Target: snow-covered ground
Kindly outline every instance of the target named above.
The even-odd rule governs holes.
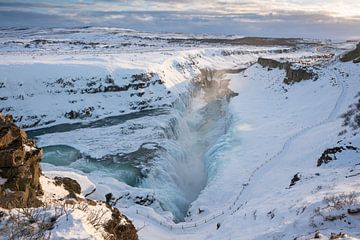
[[[103,201],[106,193],[112,193],[114,204],[134,222],[142,239],[309,239],[318,231],[328,237],[332,233],[345,232],[355,238],[360,236],[358,215],[348,214],[347,209],[357,209],[359,198],[359,154],[360,140],[349,127],[344,126],[340,115],[348,111],[350,105],[356,103],[360,85],[360,64],[338,62],[338,55],[353,47],[353,43],[318,45],[299,44],[297,48],[278,46],[268,47],[196,43],[174,43],[168,40],[171,36],[121,31],[115,34],[102,30],[84,32],[62,33],[59,29],[53,33],[35,31],[28,35],[9,30],[2,36],[0,51],[0,108],[3,113],[12,113],[20,125],[26,127],[30,135],[36,137],[40,146],[44,147],[43,172],[49,177],[64,175],[78,180],[86,185],[84,195],[97,188],[91,197]],[[289,61],[301,66],[311,65],[317,76],[316,81],[308,80],[289,85],[284,84],[285,70],[265,68],[256,63],[258,57]],[[230,80],[229,88],[238,95],[219,102],[209,98],[201,75],[206,68],[224,71],[210,80],[223,82]],[[318,160],[326,149],[343,146],[344,150],[336,154],[336,160],[317,166]],[[132,44],[119,47],[105,47],[104,42],[116,46],[125,39]],[[334,198],[343,193],[341,206],[332,206]],[[36,44],[36,39],[56,39],[56,43],[43,41]],[[102,42],[90,48],[85,42]],[[23,43],[12,42],[21,35]],[[139,40],[147,43],[140,46]],[[346,128],[346,133],[338,135]]]

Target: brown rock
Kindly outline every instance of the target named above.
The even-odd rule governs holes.
[[[73,192],[79,194],[81,193],[81,187],[79,183],[75,180],[67,177],[56,177],[54,178],[55,182],[55,185],[63,185],[66,190],[70,192],[69,193]]]
[[[121,214],[117,208],[112,208],[112,217],[108,222],[104,224],[104,228],[107,233],[109,233],[109,235],[107,239],[116,240],[138,240],[137,232],[136,229],[130,220],[125,216]],[[125,218],[125,223],[123,223]]]
[[[0,207],[8,208],[19,207],[36,207],[41,205],[41,203],[37,198],[37,196],[41,195],[42,191],[39,179],[41,174],[41,169],[39,163],[41,161],[42,151],[43,150],[35,148],[34,142],[28,138],[25,132],[17,127],[13,122],[12,116],[3,116],[0,112],[0,177],[8,180],[2,185],[0,185]]]
[[[98,205],[97,204],[97,202],[91,199],[86,199],[86,201],[89,205],[94,206]]]
[[[11,129],[4,127],[3,126],[0,130],[0,149],[3,149],[16,139],[16,137],[11,130]]]
[[[69,193],[66,197],[72,199],[76,199],[77,200],[78,199],[76,193],[72,191],[70,192]]]

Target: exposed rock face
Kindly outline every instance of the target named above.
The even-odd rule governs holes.
[[[13,119],[11,115],[3,116],[0,112],[0,180],[0,207],[8,208],[19,207],[36,207],[42,204],[37,198],[37,196],[42,194],[42,191],[39,179],[41,174],[40,162],[42,154],[42,149],[35,148],[35,144],[32,140],[28,139],[26,134],[23,130],[19,128],[13,123]]]
[[[270,68],[274,68],[285,69],[285,63],[282,63],[273,59],[263,58],[259,57],[258,60],[258,62],[261,66]]]
[[[352,62],[356,63],[360,63],[360,42],[359,42],[354,50],[351,51],[344,54],[340,59],[342,62],[354,61]]]
[[[293,69],[290,65],[287,69],[286,67],[286,78],[284,79],[284,83],[289,84],[296,83],[294,82],[299,82],[303,80],[307,80],[312,79],[315,75],[315,74],[304,69]]]
[[[290,84],[304,80],[307,80],[312,79],[317,75],[312,72],[310,72],[305,68],[293,68],[291,63],[289,62],[282,63],[273,59],[262,58],[258,58],[258,62],[261,66],[269,68],[277,68],[282,69],[286,71],[286,78],[284,79],[284,83],[286,84]]]

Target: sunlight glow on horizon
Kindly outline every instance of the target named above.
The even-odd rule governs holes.
[[[296,12],[319,13],[330,16],[343,18],[347,19],[360,18],[360,1],[357,2],[352,0],[315,0],[311,1],[307,0],[248,0],[215,0],[211,1],[207,0],[202,0],[192,1],[186,0],[181,2],[163,1],[160,0],[156,1],[135,0],[130,2],[129,1],[97,2],[92,5],[83,5],[84,9],[90,8],[105,11],[164,11],[185,12],[203,14],[209,13],[228,14],[243,14],[256,13],[261,15],[264,14],[275,14],[278,12]]]
[[[346,36],[352,38],[360,36],[360,1],[346,0],[183,0],[179,1],[157,0],[87,0],[61,0],[57,1],[47,0],[28,1],[24,0],[0,0],[0,26],[97,26],[130,28],[142,31],[156,31],[202,33],[253,35],[298,36]]]

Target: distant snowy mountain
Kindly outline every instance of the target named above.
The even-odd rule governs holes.
[[[0,31],[0,111],[4,114],[13,114],[16,123],[24,128],[43,150],[42,168],[46,177],[62,176],[74,178],[88,190],[92,199],[105,200],[130,218],[137,228],[140,239],[293,239],[330,238],[331,234],[352,239],[360,238],[359,217],[359,186],[360,182],[359,161],[359,114],[360,64],[351,62],[340,62],[340,56],[356,47],[354,42],[335,43],[317,40],[222,37],[193,35],[145,33],[113,28],[51,29],[8,29]]]

